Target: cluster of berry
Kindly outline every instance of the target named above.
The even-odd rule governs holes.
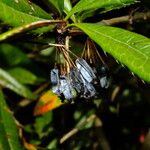
[[[101,89],[105,89],[109,87],[110,82],[109,81],[109,74],[108,67],[105,65],[100,66],[102,67],[95,68],[90,66],[85,59],[81,58],[77,58],[75,61],[75,66],[71,68],[68,74],[63,75],[60,73],[58,68],[56,67],[50,71],[50,75],[51,85],[52,91],[60,97],[62,101],[66,99],[67,100],[71,102],[77,99],[78,98],[84,98],[86,99],[97,98],[101,95],[100,94]]]

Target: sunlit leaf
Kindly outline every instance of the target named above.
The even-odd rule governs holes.
[[[1,0],[0,3],[0,9],[1,7],[0,15],[0,19],[4,21],[6,23],[13,26],[17,26],[33,22],[45,19],[52,19],[49,14],[48,14],[45,12],[39,7],[34,4],[29,4],[27,1],[23,0]]]
[[[72,5],[70,1],[71,0],[64,0],[64,11],[68,16],[69,13],[72,9]],[[76,19],[74,15],[72,15],[71,18],[75,23]]]
[[[38,115],[43,114],[58,107],[62,105],[62,103],[60,99],[59,99],[57,95],[56,95],[52,92],[50,90],[48,91],[41,96],[34,110],[34,115]]]
[[[25,149],[21,146],[20,140],[18,134],[19,136],[19,133],[17,129],[15,121],[13,117],[13,113],[11,112],[7,106],[6,102],[5,101],[4,96],[1,90],[0,93],[0,149],[3,150],[21,150]]]
[[[38,10],[37,8],[30,5],[28,7],[25,5],[24,7],[24,1],[23,4],[19,0],[15,0],[21,5],[17,4],[17,5],[13,5],[7,1],[8,2],[2,1],[0,3],[0,9],[1,7],[0,16],[0,20],[1,20],[5,23],[11,26],[19,26],[28,24],[34,22],[44,20],[52,19],[52,17],[45,12],[45,13],[41,13],[44,12],[39,8]],[[43,32],[47,32],[47,31],[52,29],[52,27],[47,27],[40,29],[39,29],[34,32],[40,33]],[[27,11],[30,9],[31,9],[31,11]],[[33,15],[36,14],[35,16]],[[40,17],[43,16],[42,18]],[[23,8],[25,9],[22,9]],[[38,15],[39,14],[41,15]]]
[[[11,7],[16,10],[24,13],[29,14],[32,16],[36,16],[40,18],[49,19],[51,18],[52,19],[50,15],[37,5],[32,2],[28,0],[1,0],[2,3],[6,4],[6,5]]]
[[[75,13],[80,12],[82,12],[86,10],[92,10],[92,9],[94,10],[101,9],[101,11],[106,11],[115,9],[127,6],[128,5],[132,4],[136,2],[136,0],[80,0],[73,8],[68,14],[66,18],[67,19]]]
[[[126,65],[130,70],[136,74],[142,79],[146,81],[150,82],[150,39],[147,38],[143,36],[126,30],[114,27],[105,26],[97,24],[83,23],[79,23],[77,24],[73,24],[83,30],[85,33],[99,45],[103,48],[102,49],[112,55],[115,59],[119,60],[122,64]]]

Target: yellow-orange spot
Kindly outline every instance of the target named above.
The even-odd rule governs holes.
[[[57,95],[56,95],[50,91],[47,92],[43,95],[42,95],[37,104],[34,111],[34,115],[37,116],[35,115],[40,115],[56,108],[57,107],[58,107],[62,104],[60,100]]]
[[[29,150],[37,150],[37,149],[36,145],[28,143],[25,138],[21,139],[23,140],[23,144],[26,149]]]

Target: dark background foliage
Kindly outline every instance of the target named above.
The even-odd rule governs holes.
[[[39,98],[42,94],[50,89],[49,72],[54,67],[55,59],[55,47],[49,47],[46,43],[55,43],[57,35],[56,32],[51,31],[42,34],[38,34],[34,32],[28,32],[15,36],[0,43],[0,67],[6,71],[11,75],[26,88],[24,96],[7,87],[0,86],[3,92],[4,97],[17,122],[17,127],[21,133],[19,136],[23,145],[28,149],[71,149],[78,150],[82,149],[105,150],[136,150],[150,148],[146,142],[149,134],[150,116],[150,87],[148,83],[144,82],[136,76],[132,75],[132,72],[127,67],[123,67],[121,63],[117,63],[115,59],[108,54],[106,55],[100,47],[96,45],[105,62],[109,66],[111,77],[111,85],[107,90],[102,92],[100,99],[85,101],[79,99],[77,103],[73,104],[66,103],[53,110],[38,116],[33,115],[34,110]],[[150,13],[150,2],[146,0],[139,3],[123,8],[100,14],[95,13],[94,15],[84,20],[84,22],[90,22],[95,23],[105,19],[105,20],[122,16],[131,15],[131,20],[114,24],[112,26],[123,28],[127,30],[135,32],[150,38],[150,17],[145,19],[134,19],[134,15],[140,13]],[[87,35],[80,34],[72,37],[70,44],[72,51],[78,55],[82,52]],[[54,14],[47,4],[42,1],[30,0],[29,3],[35,3],[49,13],[56,19],[58,14]],[[12,26],[0,21],[0,32],[2,33],[8,30]],[[76,133],[64,140],[64,135],[71,133],[75,130]],[[78,1],[76,0],[72,0],[73,7]]]

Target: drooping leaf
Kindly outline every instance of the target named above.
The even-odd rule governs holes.
[[[59,100],[58,96],[54,94],[54,93],[49,90],[50,91],[48,91],[41,96],[34,110],[34,115],[37,116],[35,115],[40,115],[45,113],[58,107],[62,105],[62,103],[60,99]]]
[[[9,69],[8,71],[10,75],[14,77],[18,81],[23,84],[31,84],[32,85],[40,83],[44,81],[44,79],[42,78],[37,77],[36,75],[29,71],[23,68],[19,67],[14,67],[16,68]]]
[[[2,85],[2,86],[7,88],[15,92],[19,95],[23,96],[23,97],[31,99],[35,99],[36,97],[30,90],[20,83],[7,72],[1,68],[0,69],[0,85]]]
[[[40,17],[30,15],[28,11],[28,13],[22,12],[16,9],[15,9],[12,7],[1,1],[0,4],[1,11],[0,12],[0,19],[2,20],[6,23],[13,26],[17,26],[22,25],[33,22],[41,20],[44,20],[44,18],[38,18]],[[19,8],[19,5],[18,6]]]
[[[5,101],[4,96],[1,90],[0,92],[0,149],[3,150],[22,150],[24,149],[21,145],[19,137],[19,132],[18,132],[16,124],[14,119],[13,116],[12,112],[10,111]]]
[[[99,45],[103,48],[102,49],[112,55],[112,56],[123,64],[127,66],[130,70],[136,74],[142,79],[148,82],[150,82],[150,39],[141,35],[122,29],[114,27],[104,26],[99,24],[83,23],[76,23],[78,24],[73,24],[78,27],[82,30],[92,39]]]
[[[87,11],[85,10],[90,10],[94,9],[92,10],[101,9],[102,11],[106,11],[116,9],[127,6],[128,5],[132,4],[136,2],[136,0],[80,0],[73,8],[68,14],[66,18],[67,19],[75,13],[80,12]]]
[[[39,18],[47,19],[51,19],[53,18],[49,15],[51,14],[49,14],[42,9],[40,7],[33,3],[28,1],[29,0],[1,0],[1,3],[3,3],[8,6],[9,6],[15,10],[19,11],[20,12],[24,12],[22,13],[28,14],[32,16],[35,16]]]
[[[38,17],[40,16],[35,16],[30,13],[30,10],[29,12],[25,9],[26,10],[22,9],[25,11],[21,11],[23,6],[25,5],[19,5],[19,3],[16,7],[15,5],[11,5],[11,3],[7,2],[7,3],[4,1],[0,1],[0,9],[1,7],[0,14],[0,20],[1,20],[5,23],[12,26],[19,26],[27,24],[38,21],[45,20],[47,19],[44,19],[47,18],[50,19],[51,19],[50,15],[49,18],[48,17],[47,15],[43,18]],[[36,31],[39,32],[39,33],[43,31],[45,31],[45,32],[49,30],[49,28],[43,29]],[[35,8],[33,7],[31,9],[33,12]],[[18,0],[16,1],[20,2]],[[35,14],[37,12],[36,10]]]
[[[15,46],[8,44],[0,44],[0,64],[3,66],[13,66],[21,64],[27,62],[29,60],[26,55],[26,54],[21,51],[20,49]]]

